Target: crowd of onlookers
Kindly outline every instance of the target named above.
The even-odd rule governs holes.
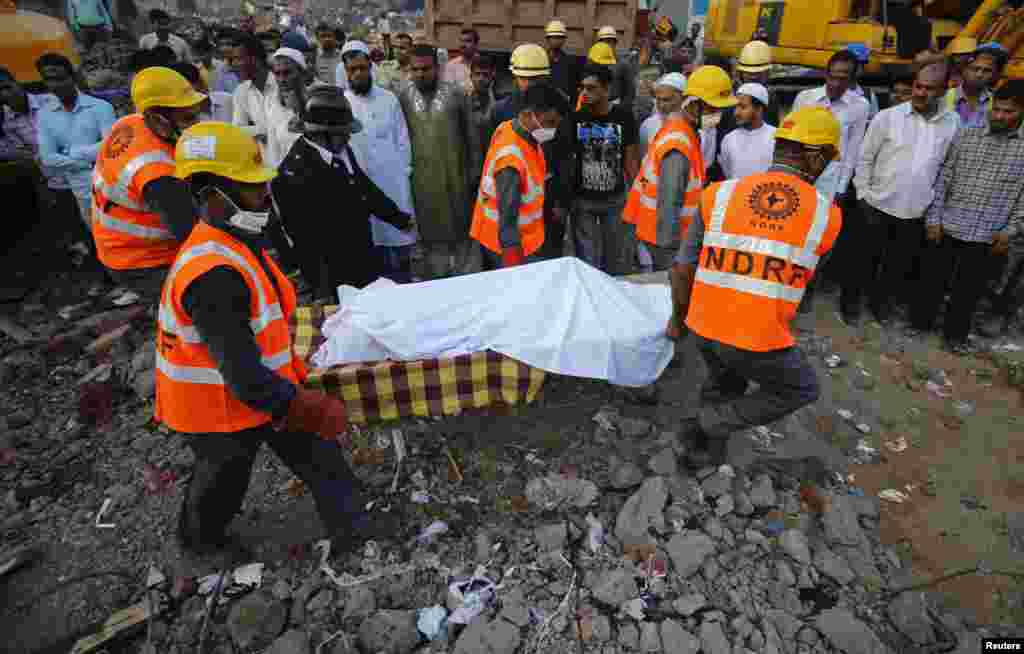
[[[211,29],[190,43],[173,32],[171,16],[158,9],[148,15],[153,28],[123,60],[129,74],[153,65],[174,68],[210,99],[202,118],[235,123],[256,137],[266,163],[280,170],[272,188],[277,218],[269,237],[284,266],[316,297],[331,297],[338,284],[364,285],[381,275],[400,282],[474,272],[501,264],[470,238],[470,224],[492,135],[502,122],[517,119],[526,90],[541,81],[559,91],[570,109],[554,136],[543,145],[546,167],[543,258],[571,253],[613,275],[663,268],[671,262],[640,244],[621,217],[630,187],[663,120],[687,104],[687,77],[702,61],[699,27],[683,39],[671,21],[660,20],[640,51],[623,52],[614,28],[602,28],[585,58],[565,53],[566,28],[556,19],[547,26],[543,66],[513,69],[514,89],[500,100],[497,94],[498,61],[479,51],[479,34],[467,28],[455,57],[424,42],[421,35],[393,34],[373,44],[349,38],[335,27],[255,33],[237,28]],[[895,78],[887,94],[863,88],[858,80],[871,52],[855,44],[831,57],[822,85],[797,94],[793,107],[827,106],[842,124],[841,156],[816,183],[845,210],[842,237],[823,273],[841,284],[841,318],[851,326],[861,323],[864,303],[877,321],[886,322],[909,306],[908,319],[914,330],[930,330],[948,292],[943,331],[952,349],[963,352],[979,301],[991,308],[982,330],[994,334],[1006,330],[1020,306],[1024,249],[1024,139],[1019,138],[1024,95],[1019,81],[1001,81],[1008,54],[996,44],[976,46],[952,59],[923,55],[913,73]],[[0,160],[33,162],[17,180],[30,180],[45,213],[78,214],[87,228],[92,169],[98,147],[117,117],[109,102],[88,93],[68,59],[50,54],[37,62],[48,94],[30,95],[0,68]],[[700,127],[702,157],[710,182],[765,172],[772,164],[774,132],[785,110],[783,94],[772,89],[770,46],[753,40],[735,62],[716,62],[731,72],[739,105]],[[342,88],[352,128],[337,149],[305,137],[308,102],[322,85]],[[111,30],[102,0],[72,0],[79,39],[86,49],[107,40]],[[415,229],[402,228],[382,215],[393,206],[415,219]]]

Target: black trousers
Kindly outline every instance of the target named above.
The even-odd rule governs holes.
[[[925,242],[924,219],[904,220],[890,215],[862,202],[859,212],[850,220],[844,221],[844,230],[848,235],[854,256],[848,256],[841,286],[841,307],[844,314],[858,315],[861,310],[864,296],[867,295],[871,310],[878,319],[885,320],[890,316],[894,302],[909,300],[919,271],[921,252]]]
[[[979,299],[986,293],[988,283],[993,271],[993,257],[990,244],[965,242],[946,235],[938,245],[929,244],[924,253],[921,279],[917,287],[916,298],[912,308],[912,323],[914,328],[925,331],[933,328],[947,289],[951,286],[952,295],[944,319],[944,336],[950,343],[964,343],[970,332],[971,324]]]
[[[268,425],[229,434],[214,433],[188,436],[188,442],[196,458],[181,510],[179,521],[179,534],[185,546],[196,547],[215,545],[223,539],[228,525],[240,510],[247,490],[254,458],[262,444],[266,443],[309,488],[330,538],[342,537],[348,532],[358,530],[360,520],[364,515],[360,481],[352,474],[339,444],[323,440],[313,434],[278,432]]]

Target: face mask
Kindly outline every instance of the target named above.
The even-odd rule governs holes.
[[[551,141],[555,136],[556,132],[556,128],[546,128],[537,120],[537,127],[531,131],[531,135],[540,145]]]
[[[722,112],[716,112],[711,114],[703,114],[700,121],[701,129],[714,129],[719,125],[722,119]]]
[[[257,212],[253,211],[244,211],[224,193],[219,189],[213,189],[219,194],[235,209],[235,213],[226,221],[233,226],[245,232],[252,234],[261,234],[265,227],[269,221],[270,211]]]

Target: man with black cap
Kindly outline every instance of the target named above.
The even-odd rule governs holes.
[[[285,228],[294,241],[302,274],[310,283],[318,298],[334,298],[339,284],[362,287],[376,280],[382,273],[383,263],[373,244],[370,219],[371,215],[401,230],[412,230],[413,220],[369,179],[358,164],[349,142],[352,135],[362,130],[362,124],[354,118],[349,102],[341,88],[323,85],[312,88],[305,106],[302,136],[293,145],[279,167],[279,175],[272,183],[273,197]],[[344,213],[331,220],[323,220],[323,207],[344,207]]]

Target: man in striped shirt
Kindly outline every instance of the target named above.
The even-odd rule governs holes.
[[[1019,132],[1024,114],[1024,81],[1012,80],[995,93],[988,127],[963,129],[951,146],[936,183],[935,200],[926,214],[927,236],[930,246],[925,258],[917,300],[912,311],[913,331],[928,331],[933,326],[951,277],[953,281],[952,297],[944,318],[944,334],[948,347],[957,354],[968,352],[967,341],[978,299],[983,295],[994,270],[996,259],[1007,255],[1011,238],[1021,231],[1024,215],[1024,143]]]

